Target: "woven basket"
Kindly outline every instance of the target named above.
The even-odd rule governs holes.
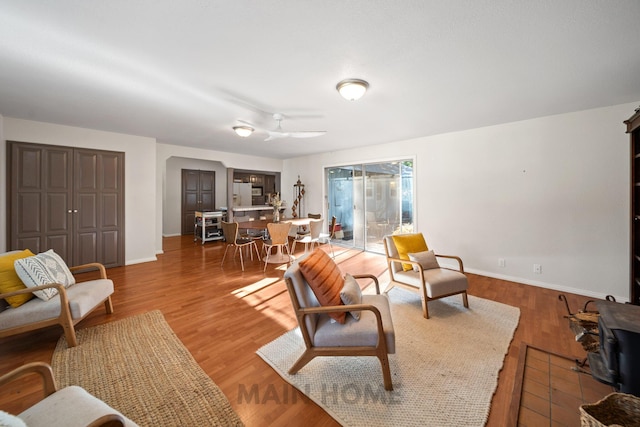
[[[632,395],[621,393],[613,393],[594,404],[580,405],[581,427],[640,427],[640,398]]]

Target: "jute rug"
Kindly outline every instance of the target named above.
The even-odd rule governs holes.
[[[520,313],[518,308],[484,299],[469,296],[469,309],[463,308],[460,295],[429,303],[430,320],[422,318],[420,295],[395,288],[389,292],[396,339],[396,354],[389,356],[394,390],[390,392],[384,390],[380,365],[376,357],[317,357],[293,376],[286,372],[303,352],[304,344],[298,328],[290,331],[258,350],[258,354],[287,381],[319,405],[341,424],[347,426],[482,426],[486,423],[493,394],[497,386],[498,375],[519,320]]]
[[[118,410],[141,426],[242,426],[241,421],[220,389],[199,366],[168,325],[160,311],[153,311],[144,314],[77,331],[78,347],[68,348],[64,337],[60,338],[52,358],[52,366],[58,386],[78,385]]]

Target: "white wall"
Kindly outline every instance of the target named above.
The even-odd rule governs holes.
[[[628,301],[629,291],[629,137],[622,122],[631,116],[638,104],[634,103],[547,117],[357,149],[291,159],[284,162],[283,189],[289,181],[293,185],[299,173],[307,191],[307,211],[323,210],[323,167],[350,163],[407,158],[416,158],[416,225],[436,252],[458,254],[464,259],[466,271],[596,297],[612,294],[620,301]],[[542,274],[533,274],[533,263],[542,265]],[[498,258],[505,258],[506,267],[498,268]]]
[[[154,208],[156,197],[156,165],[151,154],[155,152],[155,139],[53,124],[3,117],[4,136],[5,140],[120,151],[125,153],[125,263],[130,264],[155,260],[155,235],[156,213]],[[0,214],[3,219],[6,211],[5,185],[0,185]],[[0,168],[4,170],[6,163],[6,143],[4,139],[0,141]],[[0,250],[6,250],[6,236],[0,239]],[[6,169],[2,174],[5,183]],[[2,227],[3,236],[6,228]]]
[[[163,228],[163,237],[181,235],[182,178],[181,171],[185,169],[215,171],[215,207],[218,208],[227,205],[227,169],[220,161],[211,161],[178,157],[171,157],[166,162],[166,178],[164,200],[162,212]]]

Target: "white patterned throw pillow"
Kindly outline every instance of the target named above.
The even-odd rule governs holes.
[[[46,284],[55,283],[59,283],[66,287],[75,284],[75,279],[64,261],[60,256],[51,249],[35,256],[16,260],[14,266],[17,274],[27,287],[34,287]],[[56,288],[50,288],[33,292],[37,297],[46,301],[58,294]]]

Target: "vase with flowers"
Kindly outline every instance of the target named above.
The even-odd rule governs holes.
[[[280,194],[276,193],[271,199],[270,203],[273,207],[274,210],[273,215],[273,221],[277,224],[280,220],[280,210],[284,201],[280,198]]]

